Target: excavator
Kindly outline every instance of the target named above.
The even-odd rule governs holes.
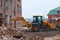
[[[51,30],[55,28],[55,25],[51,23],[47,22],[49,21],[43,20],[43,16],[39,15],[40,16],[33,16],[33,20],[30,24],[23,18],[25,17],[20,17],[11,19],[11,21],[19,21],[20,20],[26,27],[31,29],[32,31],[37,32],[35,31],[46,30]]]

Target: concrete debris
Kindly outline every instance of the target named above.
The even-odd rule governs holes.
[[[13,37],[14,36],[6,35],[5,36],[3,35],[1,39],[0,37],[0,40],[60,40],[59,38],[54,38],[58,36],[52,37],[37,37],[39,38],[34,37],[30,38],[31,37],[22,37],[18,39]]]
[[[55,35],[57,36],[49,37],[45,37],[44,40],[60,40],[60,35]]]
[[[0,40],[60,40],[60,31],[48,31],[42,32],[44,31],[36,32],[32,32],[24,30],[19,30],[13,27],[0,27]]]
[[[55,37],[54,35],[54,40],[60,40],[60,35],[56,35]]]
[[[44,40],[54,40],[54,38],[52,37],[48,37],[44,38]]]

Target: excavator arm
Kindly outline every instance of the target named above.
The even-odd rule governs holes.
[[[55,28],[55,25],[54,24],[49,22],[45,20],[43,22],[44,25],[47,25],[51,28]]]
[[[17,17],[19,18],[14,18],[10,21],[19,21],[19,20],[23,22],[24,25],[28,28],[30,28],[30,26],[26,20],[22,17]]]

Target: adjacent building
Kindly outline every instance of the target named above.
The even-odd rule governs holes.
[[[52,10],[48,13],[48,20],[53,23],[56,24],[57,24],[57,20],[60,19],[60,7],[58,7]]]
[[[3,23],[7,26],[8,25],[13,25],[15,27],[19,25],[20,25],[20,21],[14,22],[9,21],[13,18],[16,18],[22,16],[22,11],[21,0],[0,0],[0,20],[1,18],[0,23],[0,25],[1,27],[3,22],[5,22]],[[2,20],[3,20],[3,21],[2,21]]]

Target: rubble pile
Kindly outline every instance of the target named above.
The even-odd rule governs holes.
[[[24,37],[16,38],[12,36],[8,35],[2,35],[4,36],[0,37],[0,40],[60,40],[59,36],[51,37]],[[57,37],[59,38],[54,38]]]
[[[43,31],[37,32],[28,32],[25,30],[17,30],[16,28],[12,27],[0,27],[0,40],[60,40],[60,31],[49,31],[41,32]]]

